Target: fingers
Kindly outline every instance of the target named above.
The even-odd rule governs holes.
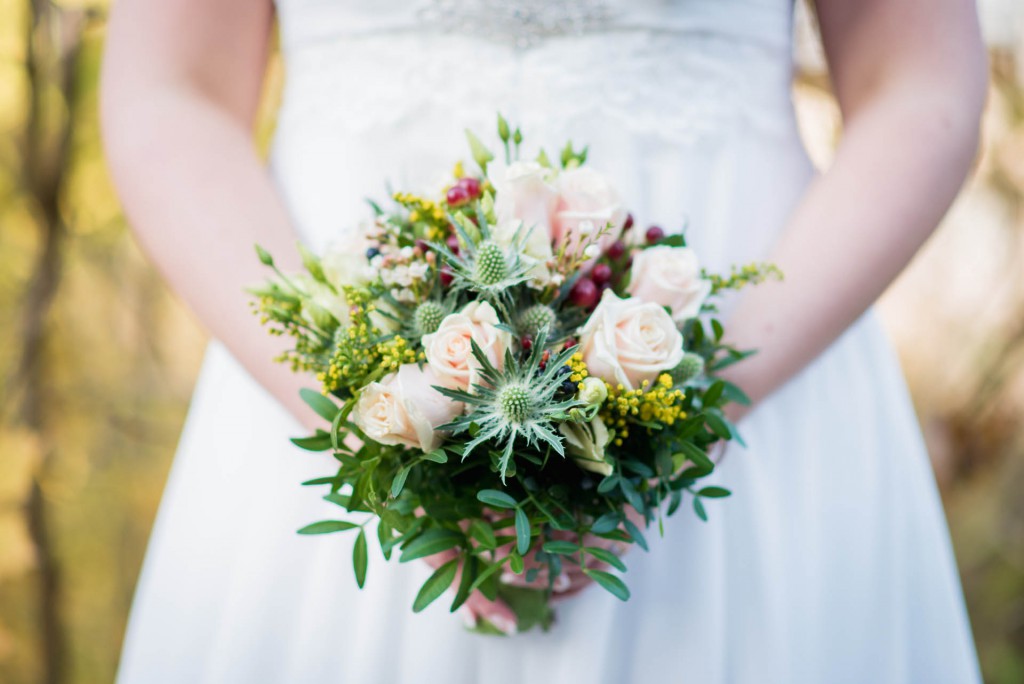
[[[485,620],[506,635],[515,635],[518,630],[515,613],[502,601],[491,601],[478,592],[474,592],[459,610],[468,628],[476,627],[480,620]]]

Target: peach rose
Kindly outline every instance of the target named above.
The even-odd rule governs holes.
[[[398,371],[387,376],[382,381],[371,383],[362,389],[352,415],[353,422],[370,438],[379,443],[389,445],[402,445],[429,451],[437,448],[443,442],[443,434],[436,431],[437,427],[449,422],[462,412],[463,405],[446,397],[431,386],[440,383],[429,367],[420,368],[415,364],[407,364],[399,367]]]
[[[660,305],[634,298],[620,299],[610,290],[606,290],[600,302],[580,332],[580,348],[591,375],[622,385],[629,390],[638,388],[644,380],[653,381],[659,373],[676,366],[684,356],[683,339],[671,317]]]
[[[566,170],[559,174],[555,184],[558,191],[558,201],[552,223],[552,234],[556,244],[567,244],[567,249],[576,250],[586,236],[611,226],[598,243],[602,251],[620,237],[627,215],[617,192],[605,176],[591,168],[583,166]]]
[[[682,247],[658,246],[642,250],[635,254],[631,272],[631,278],[628,290],[631,295],[642,300],[668,307],[675,322],[680,323],[699,314],[702,305],[711,290],[711,282],[701,277],[701,269],[696,255],[693,249]]]
[[[497,327],[500,321],[494,308],[488,302],[470,302],[461,311],[446,316],[437,331],[424,336],[422,340],[428,365],[435,373],[441,385],[451,388],[468,390],[477,382],[480,365],[472,355],[471,340],[475,341],[491,364],[500,370],[503,366],[504,354],[511,344],[511,334]]]

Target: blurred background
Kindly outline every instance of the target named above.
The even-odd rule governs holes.
[[[141,256],[122,217],[103,163],[97,120],[97,87],[107,1],[0,0],[0,682],[57,684],[112,682],[136,578],[204,346],[204,334]],[[995,684],[1024,683],[1024,194],[1024,4],[1014,0],[980,0],[991,57],[991,86],[978,167],[947,220],[882,302],[883,314],[899,350],[942,491],[986,681]],[[827,167],[840,122],[809,13],[799,12],[797,105],[808,148],[819,167]],[[266,144],[283,73],[277,59],[271,66],[258,140]]]

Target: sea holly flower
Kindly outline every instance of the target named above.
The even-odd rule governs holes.
[[[436,388],[447,396],[466,405],[468,411],[440,429],[450,429],[455,436],[469,432],[473,436],[464,448],[463,458],[467,457],[479,446],[491,442],[501,447],[499,472],[504,483],[512,462],[513,451],[517,442],[535,449],[549,448],[562,457],[566,454],[555,424],[569,419],[570,411],[581,407],[581,403],[574,395],[560,400],[564,378],[562,369],[575,351],[574,347],[553,355],[543,349],[547,339],[541,334],[525,362],[519,363],[508,350],[499,369],[475,342],[471,342],[473,355],[479,365],[479,382],[472,386],[472,391]]]

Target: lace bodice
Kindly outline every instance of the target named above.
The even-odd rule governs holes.
[[[557,112],[569,131],[572,121],[598,114],[617,120],[629,130],[654,132],[680,142],[712,131],[742,117],[762,127],[778,126],[780,112],[787,112],[790,69],[791,0],[528,0],[517,2],[494,0],[278,0],[288,81],[283,117],[297,122],[330,116],[330,124],[355,131],[394,125],[411,116],[456,107],[465,120],[490,120],[497,108],[525,123],[550,125],[550,112]],[[327,106],[323,98],[338,98],[348,106]],[[546,112],[533,122],[532,111]]]

